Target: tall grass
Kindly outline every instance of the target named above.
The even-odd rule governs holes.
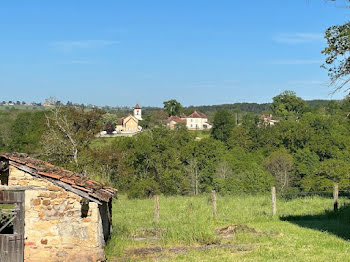
[[[196,197],[160,197],[160,215],[159,224],[155,225],[153,221],[154,213],[154,199],[130,200],[123,196],[114,202],[113,213],[114,232],[111,240],[105,249],[110,258],[125,256],[125,250],[129,248],[154,245],[165,246],[193,246],[223,243],[239,243],[252,244],[256,246],[251,252],[239,252],[233,253],[229,250],[193,251],[171,257],[167,260],[211,261],[323,261],[323,255],[333,257],[336,262],[338,258],[348,258],[341,252],[350,251],[350,245],[343,236],[331,228],[332,232],[325,233],[322,226],[330,219],[336,219],[334,226],[341,230],[345,226],[350,227],[350,212],[344,212],[338,216],[324,217],[332,208],[332,199],[315,196],[290,200],[277,199],[278,217],[272,217],[272,207],[270,195],[252,196],[218,196],[217,205],[217,217],[213,219],[211,202],[209,194]],[[260,234],[245,232],[238,233],[231,239],[223,239],[216,234],[216,229],[233,224],[245,225],[255,228]],[[163,231],[159,240],[139,241],[132,240],[140,233],[140,229],[148,229],[151,228],[159,228]],[[296,216],[292,219],[303,221],[307,220],[312,224],[317,224],[318,220],[322,220],[318,226],[313,228],[306,222],[300,225],[296,222],[286,220],[291,216]],[[349,199],[343,198],[339,200],[342,206],[350,203]],[[299,255],[293,255],[298,249]],[[334,251],[333,246],[338,246]]]

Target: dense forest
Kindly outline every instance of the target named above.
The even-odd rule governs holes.
[[[97,138],[95,136],[107,122],[117,117],[116,112],[109,112],[99,109],[86,110],[82,107],[68,106],[60,106],[45,110],[8,110],[0,111],[0,150],[25,153],[84,174],[105,183],[113,185],[130,197],[149,197],[156,193],[167,195],[176,195],[198,194],[214,190],[227,194],[267,192],[273,184],[281,192],[289,192],[330,190],[334,182],[338,182],[341,188],[350,188],[350,98],[339,101],[320,101],[309,103],[296,96],[293,92],[287,91],[273,98],[273,103],[250,107],[243,104],[239,111],[243,109],[254,112],[244,112],[238,123],[234,120],[237,106],[227,105],[198,108],[206,113],[214,112],[212,117],[213,129],[203,137],[196,131],[190,131],[180,124],[173,131],[166,128],[167,111],[155,108],[146,112],[143,132],[133,137]],[[273,125],[263,122],[255,112],[270,112],[280,121]],[[182,108],[184,112],[193,108]]]

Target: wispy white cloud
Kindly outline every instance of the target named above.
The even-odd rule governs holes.
[[[95,49],[113,45],[121,43],[119,41],[111,40],[78,40],[76,41],[58,41],[51,43],[52,46],[57,49],[63,51],[72,51],[76,49]]]
[[[322,41],[324,36],[320,33],[282,33],[277,35],[272,38],[273,40],[274,41],[278,43],[291,44],[296,44],[312,42],[317,41]]]
[[[293,59],[291,60],[280,60],[272,61],[271,64],[284,65],[301,65],[316,64],[320,64],[320,65],[325,61],[318,59]]]

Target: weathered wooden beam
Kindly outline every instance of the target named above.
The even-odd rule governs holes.
[[[0,185],[0,191],[17,191],[34,190],[49,190],[45,187],[39,186],[10,186]]]

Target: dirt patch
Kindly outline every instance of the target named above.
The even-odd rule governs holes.
[[[164,233],[164,229],[160,228],[141,228],[136,231],[136,233],[130,238],[136,241],[142,241],[155,240],[159,240],[162,236],[163,231]]]
[[[238,252],[243,252],[250,251],[252,250],[254,246],[250,244],[232,244],[226,243],[228,244],[202,245],[204,246],[187,246],[165,247],[153,247],[135,248],[127,249],[126,252],[126,256],[131,257],[135,256],[140,257],[140,256],[159,255],[160,253],[169,254],[167,255],[186,253],[190,251],[194,251],[219,249],[230,249],[231,251]]]
[[[239,232],[248,233],[260,234],[261,233],[251,227],[249,227],[245,225],[230,225],[225,227],[219,228],[216,231],[217,235],[221,236],[223,238],[230,238],[234,236],[235,234]]]

